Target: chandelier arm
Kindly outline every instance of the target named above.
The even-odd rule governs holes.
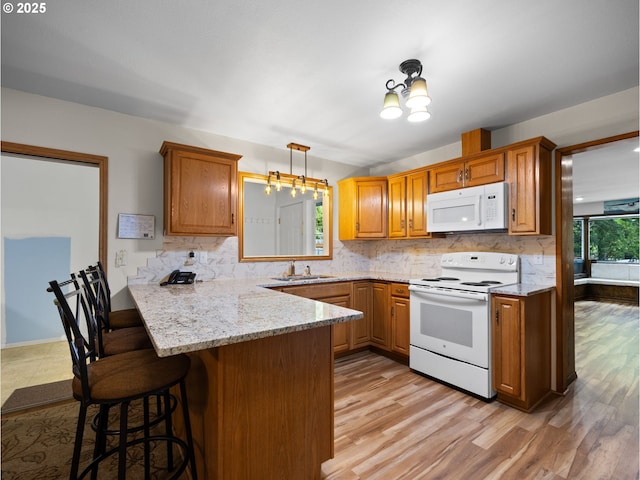
[[[406,86],[404,83],[400,83],[396,84],[394,79],[389,79],[386,83],[386,87],[388,91],[393,91],[397,88],[402,87],[402,88],[406,88]]]

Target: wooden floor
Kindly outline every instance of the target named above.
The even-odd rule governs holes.
[[[322,478],[327,480],[476,479],[639,479],[639,460],[638,307],[622,304],[582,301],[576,303],[576,366],[578,377],[565,396],[554,396],[529,415],[496,402],[486,403],[417,375],[404,366],[372,353],[357,354],[337,361],[335,375],[335,458],[323,464]]]

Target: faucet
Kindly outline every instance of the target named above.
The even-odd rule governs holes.
[[[294,276],[295,274],[295,261],[293,260],[291,260],[287,271],[287,275],[290,276]]]

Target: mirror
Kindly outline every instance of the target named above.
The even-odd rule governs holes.
[[[309,188],[304,195],[299,193],[295,198],[290,197],[291,185],[284,182],[281,192],[274,190],[268,196],[265,192],[267,175],[239,172],[238,180],[239,210],[239,262],[262,261],[279,261],[289,259],[332,260],[332,222],[333,218],[332,207],[333,189],[329,185],[329,195],[325,196],[319,191],[318,200],[313,200],[313,188]]]

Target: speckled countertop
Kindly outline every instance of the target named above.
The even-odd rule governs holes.
[[[327,277],[306,279],[302,277],[294,281],[283,281],[270,278],[217,279],[190,285],[169,285],[164,287],[154,284],[135,284],[128,287],[135,303],[143,318],[159,357],[199,350],[338,323],[363,318],[362,312],[275,291],[268,288],[361,280],[380,280],[390,282],[408,283],[411,277],[397,272],[341,272]],[[492,289],[492,293],[522,296],[527,296],[553,289],[553,285],[516,284]]]
[[[523,284],[506,285],[506,286],[491,288],[491,294],[500,294],[526,297],[553,290],[555,285],[524,284]]]
[[[280,282],[268,279],[222,279],[187,285],[130,285],[129,289],[137,308],[143,317],[158,356],[166,356],[215,347],[363,318],[362,312],[267,289],[261,286],[291,285],[291,282]],[[303,284],[299,280],[294,284]]]

